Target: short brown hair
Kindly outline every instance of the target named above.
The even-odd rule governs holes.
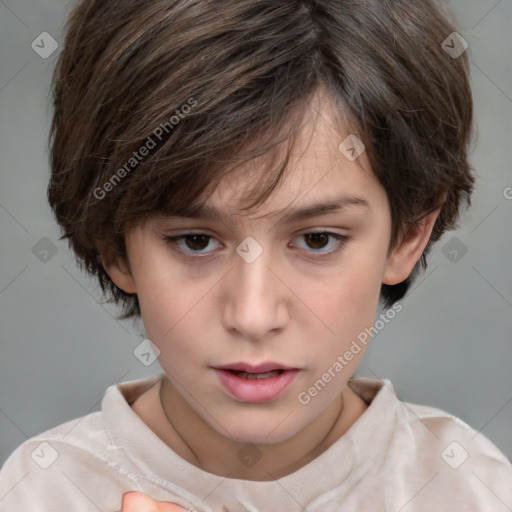
[[[455,29],[448,13],[433,0],[84,0],[75,7],[68,20],[66,37],[53,77],[53,117],[50,135],[51,178],[48,189],[49,202],[80,264],[98,279],[105,295],[123,305],[124,317],[141,314],[136,296],[123,293],[110,279],[99,260],[125,256],[124,235],[127,229],[156,214],[190,213],[212,193],[221,178],[240,163],[260,155],[272,155],[271,149],[283,143],[289,148],[278,166],[272,159],[250,196],[249,209],[262,203],[282,179],[300,121],[308,110],[308,100],[320,86],[326,89],[340,107],[356,124],[358,137],[364,142],[373,172],[386,191],[391,205],[392,227],[391,248],[399,239],[403,224],[412,223],[437,207],[441,197],[446,197],[426,249],[410,277],[400,285],[382,285],[381,297],[386,308],[403,297],[420,267],[426,268],[426,253],[447,229],[455,228],[462,201],[469,206],[474,180],[467,158],[473,111],[467,54],[452,58],[441,45]]]

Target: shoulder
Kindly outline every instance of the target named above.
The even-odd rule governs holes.
[[[511,463],[499,449],[481,432],[476,430],[459,418],[444,410],[428,406],[403,402],[399,402],[401,407],[399,415],[404,424],[410,427],[415,425],[419,431],[413,430],[420,439],[429,439],[429,445],[434,445],[442,449],[441,456],[451,467],[461,465],[472,456],[475,461],[495,461],[503,464],[504,469],[512,469]],[[453,455],[458,461],[448,461]]]
[[[103,399],[101,412],[94,412],[58,425],[26,440],[13,451],[0,470],[0,510],[22,510],[26,511],[67,510],[79,511],[91,510],[91,499],[114,510],[119,500],[119,490],[138,488],[135,481],[134,463],[127,453],[122,441],[111,429],[115,421],[125,425],[134,436],[144,427],[128,404],[135,400],[139,393],[152,383],[154,379],[146,379],[109,386]]]
[[[95,412],[72,420],[67,421],[40,433],[28,439],[18,446],[9,457],[2,468],[2,477],[5,473],[4,468],[17,464],[34,464],[38,467],[48,468],[61,457],[70,452],[76,453],[82,451],[100,454],[108,442],[108,435],[105,428],[101,412]]]
[[[474,451],[475,456],[489,457],[504,463],[506,468],[511,467],[511,463],[489,439],[481,432],[477,431],[462,420],[442,409],[403,401],[398,398],[391,382],[387,379],[381,380],[358,378],[349,380],[350,387],[369,404],[373,420],[382,420],[382,425],[388,429],[394,442],[408,442],[413,444],[424,443],[422,447],[429,446],[443,449],[448,446],[444,443],[455,441]]]
[[[479,510],[512,510],[512,465],[502,452],[481,432],[477,431],[460,419],[442,410],[425,406],[403,403],[403,408],[408,411],[403,416],[408,419],[403,426],[410,428],[414,435],[414,452],[424,468],[423,474],[431,473],[431,485],[433,493],[447,493],[453,507],[458,499],[460,504],[466,501],[466,508],[471,506]]]
[[[367,411],[370,415],[366,424],[363,441],[373,442],[373,452],[367,457],[372,462],[366,473],[366,481],[375,493],[389,495],[388,500],[399,509],[411,499],[411,504],[407,510],[451,510],[512,511],[512,465],[502,452],[482,433],[475,430],[460,419],[441,409],[404,402],[398,399],[390,382],[385,381],[360,381],[356,386],[362,386],[366,391],[371,404]]]
[[[71,510],[79,511],[90,509],[91,504],[86,498],[88,484],[84,486],[84,481],[93,484],[101,476],[106,482],[111,478],[118,478],[114,469],[110,467],[106,455],[110,449],[107,435],[102,424],[101,413],[97,412],[60,424],[25,441],[12,452],[0,470],[0,510],[50,510],[52,506],[59,511],[65,505]]]

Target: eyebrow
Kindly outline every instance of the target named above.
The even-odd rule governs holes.
[[[292,223],[331,213],[337,213],[353,207],[364,209],[370,209],[370,204],[366,199],[346,194],[340,197],[326,201],[289,209],[287,213],[280,218],[279,223]],[[217,221],[229,225],[233,225],[233,215],[227,214],[215,207],[210,205],[200,205],[189,210],[185,209],[168,217],[173,218],[185,218],[203,220]],[[272,213],[265,216],[274,215]]]

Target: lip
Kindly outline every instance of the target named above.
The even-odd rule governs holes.
[[[260,379],[248,379],[240,377],[226,369],[213,368],[227,394],[237,401],[243,402],[260,403],[274,401],[290,385],[300,370],[296,369],[286,369],[277,376]],[[255,372],[259,374],[264,372]]]
[[[250,373],[263,373],[275,370],[297,370],[297,368],[292,367],[275,362],[267,362],[255,365],[243,362],[238,362],[220,366],[214,367],[214,369],[223,370],[229,370],[244,371]]]

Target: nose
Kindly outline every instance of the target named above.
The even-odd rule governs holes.
[[[287,288],[279,278],[276,266],[272,264],[270,252],[264,251],[255,261],[248,263],[236,255],[234,267],[227,277],[224,283],[225,304],[223,313],[224,325],[229,331],[236,332],[239,336],[251,340],[257,340],[262,338],[270,332],[282,330],[289,320]]]

